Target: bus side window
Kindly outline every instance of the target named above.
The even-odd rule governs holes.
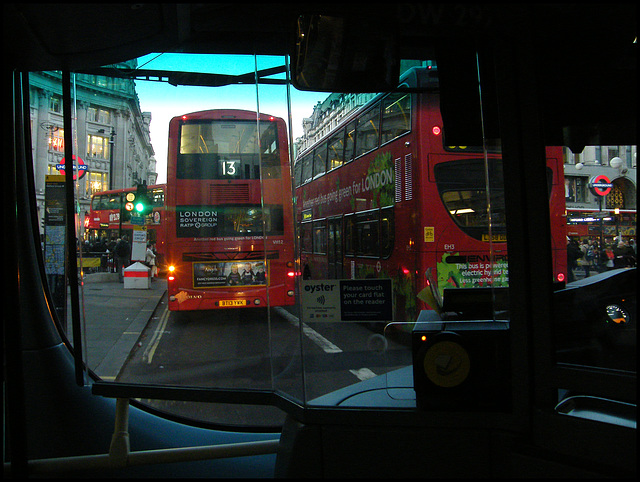
[[[301,185],[311,180],[313,176],[313,170],[312,172],[313,162],[313,153],[308,153],[300,162],[302,163],[301,168]]]
[[[302,166],[302,162],[299,161],[294,164],[294,186],[297,187],[301,185]]]
[[[314,178],[323,174],[326,172],[327,148],[327,144],[323,142],[319,147],[315,149],[313,165],[313,178]]]
[[[108,209],[120,209],[121,207],[121,195],[119,194],[114,194],[109,198],[108,203]]]
[[[390,94],[384,101],[384,106],[382,118],[381,135],[381,144],[388,142],[410,131],[411,119],[411,98],[409,94]]]
[[[326,220],[319,221],[313,221],[313,252],[316,254],[327,254],[327,238],[326,234],[327,230],[326,224]]]
[[[355,120],[347,125],[345,133],[345,141],[344,158],[344,162],[350,162],[354,157],[356,122]]]
[[[380,105],[378,104],[370,110],[362,115],[358,120],[356,135],[356,157],[372,150],[378,146],[379,134],[380,112]]]
[[[355,233],[356,231],[356,254],[361,256],[374,257],[379,257],[379,225],[378,212],[372,212],[356,214]]]
[[[353,256],[355,253],[354,218],[354,214],[345,214],[344,219],[344,229],[345,255]]]
[[[391,256],[394,245],[394,236],[395,228],[394,226],[393,207],[389,207],[381,210],[380,213],[380,258],[387,258]]]
[[[344,149],[345,145],[344,141],[345,135],[345,131],[346,130],[342,129],[332,137],[329,142],[328,147],[328,170],[331,170],[341,166],[344,161]]]
[[[312,242],[312,222],[305,222],[300,224],[300,230],[301,252],[308,253],[312,253],[313,249]]]

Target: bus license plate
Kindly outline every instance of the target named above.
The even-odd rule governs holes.
[[[244,306],[247,304],[245,300],[220,300],[219,302],[219,306],[222,307],[231,307]]]

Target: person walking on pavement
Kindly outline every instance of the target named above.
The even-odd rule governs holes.
[[[118,272],[119,281],[124,283],[124,274],[123,272],[124,268],[130,264],[129,262],[131,250],[128,240],[127,236],[123,235],[121,239],[119,239],[115,247],[115,251],[116,265]]]
[[[567,237],[567,248],[568,282],[572,282],[576,280],[574,270],[577,266],[577,260],[583,256],[582,252],[576,240],[570,240]]]
[[[145,263],[151,270],[150,276],[152,281],[154,281],[157,275],[156,256],[154,248],[155,244],[153,243],[148,243],[145,258]]]

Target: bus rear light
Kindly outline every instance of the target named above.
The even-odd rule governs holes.
[[[441,129],[438,125],[432,127],[432,133],[437,136],[439,136],[441,133]]]
[[[403,266],[402,271],[404,275],[408,275],[410,274],[410,270],[406,268],[405,269]]]
[[[260,299],[255,299],[254,301],[254,305],[256,305],[256,306],[261,304],[261,303]]]
[[[291,278],[295,277],[296,274],[295,271],[288,271],[287,274],[288,277]]]
[[[563,282],[565,281],[565,277],[564,273],[558,273],[556,277],[557,281],[559,282]]]
[[[294,291],[292,290],[288,290],[287,292],[287,296],[292,297],[294,296]]]

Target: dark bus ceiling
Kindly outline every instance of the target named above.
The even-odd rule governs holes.
[[[591,130],[605,122],[611,127],[600,131],[599,144],[636,144],[637,82],[636,6],[632,3],[516,4],[405,4],[399,3],[377,4],[224,4],[3,4],[4,51],[9,54],[8,65],[16,70],[82,70],[120,62],[154,52],[217,53],[291,55],[294,86],[296,82],[295,69],[307,68],[313,90],[340,91],[357,91],[347,74],[324,82],[312,77],[319,57],[301,58],[297,44],[299,18],[320,18],[319,15],[341,19],[342,29],[335,35],[342,41],[331,43],[343,54],[357,52],[360,60],[369,56],[373,66],[375,59],[436,58],[441,77],[454,81],[475,62],[475,48],[490,51],[512,45],[536,60],[540,90],[538,96],[548,117],[549,143],[560,140],[563,131],[583,132],[586,141]],[[372,80],[370,85],[362,84],[361,91],[375,91],[382,68],[375,67],[362,78]],[[453,85],[458,92],[477,90],[477,86]],[[481,57],[481,71],[491,72],[491,60],[483,67]],[[305,51],[311,53],[316,45],[309,45]],[[386,67],[396,67],[391,61]]]

